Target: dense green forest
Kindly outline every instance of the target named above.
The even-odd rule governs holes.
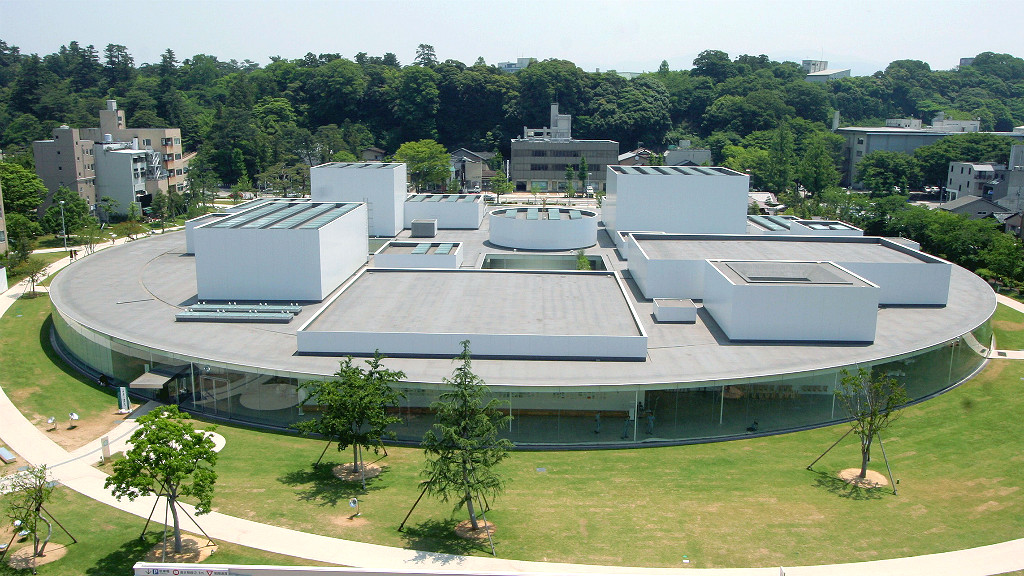
[[[32,169],[31,141],[48,137],[55,125],[94,126],[105,99],[116,98],[131,126],[181,127],[186,150],[198,152],[189,175],[193,188],[210,189],[218,183],[240,189],[259,182],[301,179],[309,166],[330,160],[355,160],[361,148],[374,145],[394,155],[402,144],[434,139],[450,151],[458,146],[509,155],[510,140],[526,126],[546,126],[550,103],[559,102],[561,112],[573,115],[574,137],[618,140],[623,151],[642,145],[657,151],[683,138],[712,149],[714,163],[750,172],[753,187],[774,191],[797,215],[841,218],[864,227],[868,233],[913,237],[928,251],[1008,283],[1024,281],[1020,240],[1002,233],[993,221],[970,221],[951,214],[911,206],[891,192],[941,179],[949,160],[1006,160],[1009,139],[980,134],[953,136],[908,155],[866,157],[864,179],[874,194],[851,194],[836,187],[841,139],[828,130],[834,110],[840,110],[843,125],[882,125],[887,117],[916,117],[927,123],[941,111],[950,119],[980,118],[982,131],[1007,131],[1024,123],[1024,60],[1007,54],[983,53],[958,70],[933,70],[922,61],[899,60],[872,75],[811,85],[798,63],[773,61],[764,55],[732,57],[716,49],[702,52],[688,69],[674,70],[664,61],[658,71],[627,79],[613,72],[586,72],[567,60],[542,60],[513,75],[479,59],[471,65],[453,60],[440,61],[431,46],[421,44],[413,62],[404,65],[394,56],[319,54],[291,61],[273,56],[266,66],[200,54],[182,60],[169,48],[158,63],[137,65],[126,46],[110,44],[102,50],[72,42],[49,55],[25,54],[0,39],[0,143],[8,162],[0,165],[9,217],[9,233],[23,261],[31,251],[31,238],[56,227],[54,218],[37,220],[34,210],[42,200]],[[196,198],[159,199],[158,213],[181,214]],[[79,207],[86,230],[88,207]]]
[[[10,158],[29,151],[31,140],[47,138],[55,125],[94,126],[105,99],[116,97],[131,126],[180,127],[186,143],[226,186],[245,176],[253,182],[272,169],[350,157],[371,144],[393,154],[403,142],[432,138],[450,149],[461,146],[508,155],[509,141],[526,126],[546,126],[549,103],[558,102],[563,113],[573,114],[575,137],[618,140],[623,151],[642,145],[656,150],[685,137],[712,148],[717,164],[730,159],[737,168],[762,162],[774,129],[787,120],[798,159],[814,141],[809,135],[826,129],[834,109],[840,111],[844,125],[880,125],[888,117],[917,117],[927,122],[940,111],[950,118],[981,118],[982,130],[1008,130],[1024,123],[1024,60],[1007,54],[979,53],[972,65],[949,71],[932,70],[924,61],[901,60],[870,76],[846,78],[823,85],[804,82],[804,73],[796,62],[777,62],[764,55],[734,57],[715,49],[702,52],[688,69],[674,70],[664,61],[658,71],[627,79],[612,72],[586,72],[567,60],[539,60],[517,74],[508,74],[480,59],[470,65],[454,60],[439,60],[431,46],[421,44],[412,63],[403,65],[394,54],[370,55],[310,54],[296,61],[273,57],[265,67],[250,61],[221,61],[214,55],[199,54],[182,59],[168,48],[158,63],[136,64],[127,46],[111,44],[102,49],[71,42],[49,55],[25,54],[0,39],[0,145]]]

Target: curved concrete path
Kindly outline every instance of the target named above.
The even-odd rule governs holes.
[[[477,573],[639,574],[658,575],[689,573],[711,576],[864,576],[986,576],[1024,569],[1024,539],[964,550],[914,557],[856,563],[812,566],[720,569],[673,568],[663,569],[534,562],[485,557],[471,557],[425,552],[356,542],[305,533],[213,512],[202,517],[202,527],[212,538],[266,551],[339,565],[381,570],[461,570]],[[58,445],[24,417],[0,388],[0,438],[30,464],[50,466],[55,479],[71,489],[95,500],[143,518],[149,517],[156,501],[152,498],[140,498],[133,502],[116,500],[103,485],[107,475],[90,465],[99,459],[100,447],[98,439],[70,453]],[[114,445],[124,442],[137,426],[130,418],[106,434]],[[0,317],[24,291],[23,282],[0,295]],[[1024,312],[1024,305],[1000,297],[999,301]],[[183,529],[199,533],[187,517],[182,519]],[[66,257],[49,268],[52,273],[69,263]],[[150,403],[135,412],[133,418],[156,404]],[[195,515],[191,506],[185,506],[189,513]]]

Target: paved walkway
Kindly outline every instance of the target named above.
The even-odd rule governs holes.
[[[486,557],[468,557],[426,552],[355,542],[311,534],[242,519],[215,512],[201,517],[202,527],[212,538],[267,551],[339,565],[379,570],[462,570],[474,572],[588,574],[639,574],[660,575],[690,573],[711,576],[777,576],[781,574],[801,576],[913,576],[986,576],[1024,569],[1024,539],[971,549],[916,557],[846,564],[779,568],[698,569],[686,568],[660,569],[532,562]],[[49,465],[55,479],[71,489],[95,500],[143,518],[149,517],[155,502],[153,498],[140,498],[133,502],[116,500],[103,485],[107,475],[90,465],[99,459],[100,439],[70,453],[54,442],[20,413],[0,389],[0,438],[31,465]],[[130,418],[106,434],[116,449],[137,427]],[[0,317],[25,289],[19,283],[0,296]],[[198,532],[188,518],[182,518],[182,529]],[[51,273],[68,264],[66,257],[52,266]],[[133,418],[154,406],[149,403],[133,414]],[[194,515],[194,508],[186,506],[188,513]]]

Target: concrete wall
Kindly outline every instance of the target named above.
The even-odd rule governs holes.
[[[275,229],[213,228],[209,224],[195,228],[193,232],[196,266],[198,297],[203,300],[300,301],[318,301],[323,299],[363,265],[367,258],[366,206],[362,205],[318,229]]]
[[[412,356],[440,356],[453,357],[462,352],[461,341],[470,339],[474,357],[539,358],[610,358],[642,360],[647,356],[647,336],[530,335],[518,334],[479,334],[461,333],[457,334],[373,332],[321,332],[300,330],[297,334],[298,351],[302,353],[323,354],[337,354],[339,350],[347,354],[371,355],[377,350],[391,357]]]
[[[186,245],[186,254],[195,254],[194,231],[196,227],[200,226],[227,216],[231,214],[226,213],[211,213],[188,220],[185,223]]]
[[[727,170],[728,175],[718,173],[714,175],[660,174],[621,174],[612,168],[608,170],[608,191],[602,205],[603,220],[609,232],[620,231],[652,230],[673,233],[709,233],[742,234],[746,232],[746,216],[748,200],[749,176]]]
[[[382,268],[433,268],[456,269],[461,267],[463,263],[463,252],[462,245],[458,244],[449,254],[437,254],[432,252],[428,254],[388,253],[387,245],[373,257],[372,266]]]
[[[405,164],[381,163],[329,163],[313,167],[310,172],[311,188],[311,197],[313,201],[365,202],[368,207],[369,235],[381,237],[394,237],[405,227],[404,213],[407,173]]]
[[[436,219],[438,229],[478,229],[483,219],[485,211],[484,204],[479,196],[469,196],[475,201],[447,201],[443,199],[436,201],[423,200],[417,201],[406,201],[403,208],[404,214],[403,227],[407,229],[411,228],[412,219]]]
[[[116,214],[128,215],[131,204],[136,202],[136,194],[146,192],[146,152],[142,150],[133,150],[122,144],[112,145],[96,144],[94,149],[97,201],[109,196],[117,202]]]
[[[877,286],[795,285],[734,284],[708,261],[705,265],[705,296],[703,305],[730,340],[745,341],[825,341],[874,342],[880,290]]]
[[[536,250],[569,250],[589,247],[597,243],[597,218],[594,212],[581,210],[583,217],[572,221],[566,212],[560,220],[512,218],[501,215],[509,211],[520,210],[515,208],[494,210],[489,216],[490,241],[496,245],[510,248]]]

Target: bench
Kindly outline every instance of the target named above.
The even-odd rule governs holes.
[[[9,464],[17,460],[16,456],[6,447],[0,447],[0,458],[5,464]]]

